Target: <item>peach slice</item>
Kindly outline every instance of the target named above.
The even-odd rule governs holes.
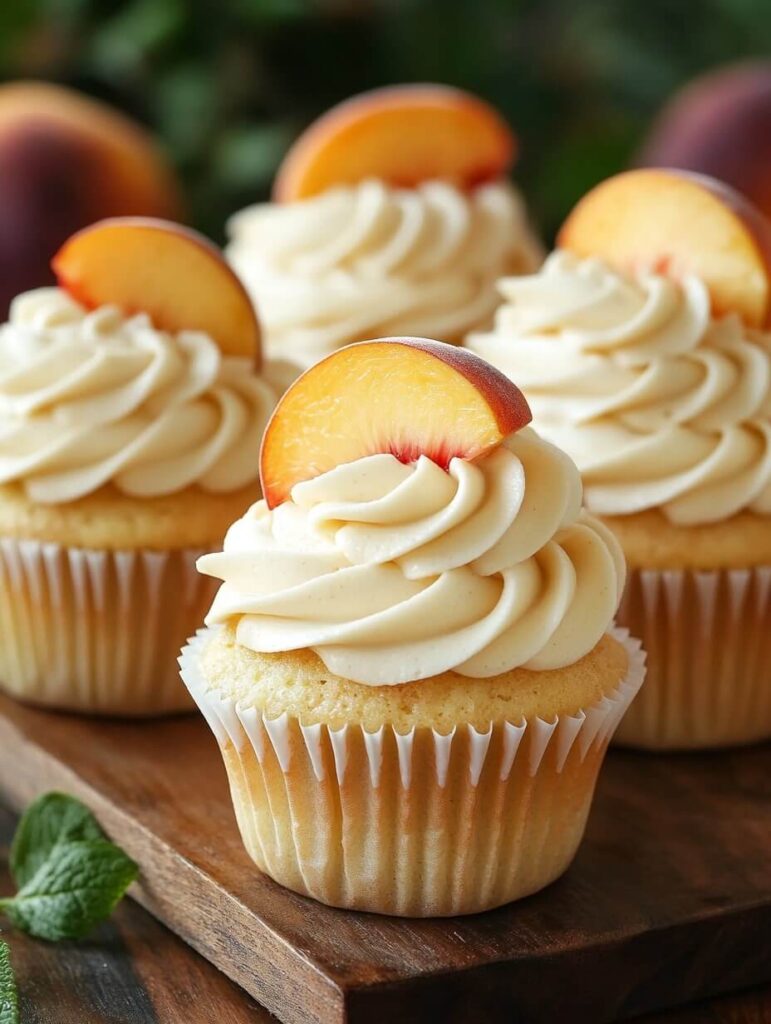
[[[458,89],[431,83],[380,88],[340,103],[312,124],[290,149],[278,173],[274,188],[274,199],[282,202],[304,199],[336,185],[352,184],[373,176],[394,186],[413,187],[424,181],[436,178],[451,180],[466,189],[503,175],[513,164],[516,148],[515,136],[500,115],[485,102]]]
[[[210,335],[225,354],[248,357],[260,362],[260,331],[253,307],[243,286],[213,244],[197,233],[170,222],[143,218],[116,218],[101,221],[73,235],[53,258],[52,265],[60,286],[89,308],[105,304],[116,305],[127,314],[146,312],[158,328],[173,332],[184,330],[200,330]]]
[[[484,454],[531,421],[531,413],[523,394],[508,378],[468,351],[444,343],[418,338],[387,338],[353,344],[337,351],[306,371],[284,394],[269,423],[262,443],[260,471],[264,496],[271,509],[286,500],[295,484],[362,457],[377,453],[392,453],[402,462],[411,462],[424,454],[446,469],[453,457],[473,459]]]
[[[750,326],[759,327],[768,322],[771,293],[771,224],[742,196],[717,180],[685,171],[642,169],[622,173],[601,183],[579,202],[559,232],[557,245],[582,257],[597,256],[618,269],[658,268],[679,276],[690,272],[701,278],[709,289],[715,314],[738,312]]]

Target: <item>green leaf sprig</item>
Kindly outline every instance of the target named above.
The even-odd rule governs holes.
[[[0,940],[0,1024],[19,1024],[19,1014],[17,990],[14,976],[10,960],[10,952],[6,943]]]
[[[77,800],[62,793],[49,793],[33,803],[22,817],[11,848],[10,869],[18,888],[16,896],[0,899],[0,908],[17,928],[38,938],[53,941],[82,938],[110,914],[138,873],[137,865],[118,847],[108,839],[89,810]]]

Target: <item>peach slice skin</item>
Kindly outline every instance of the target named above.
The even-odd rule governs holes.
[[[446,469],[454,456],[471,460],[484,454],[531,421],[531,412],[521,391],[505,376],[468,351],[428,339],[388,338],[357,343],[338,350],[305,372],[284,395],[273,414],[263,439],[260,466],[263,493],[270,508],[287,501],[294,485],[362,457],[377,453],[391,453],[405,463],[425,455]]]
[[[101,221],[74,234],[53,258],[52,265],[60,286],[89,308],[107,304],[115,305],[128,315],[140,312],[148,313],[156,327],[173,333],[182,330],[198,330],[209,334],[224,354],[251,358],[259,367],[260,353],[260,331],[253,307],[244,287],[213,244],[197,233],[174,223],[146,218],[114,218]]]
[[[290,149],[279,170],[274,187],[274,200],[284,202],[307,198],[336,185],[354,184],[368,178],[377,178],[394,186],[410,188],[430,179],[442,178],[467,189],[505,174],[514,163],[516,140],[508,125],[490,105],[467,93],[447,86],[421,84],[386,87],[365,93],[337,105],[311,125]]]
[[[625,172],[600,183],[577,204],[558,234],[557,245],[582,257],[597,257],[619,269],[662,268],[676,276],[691,273],[701,278],[709,288],[715,315],[737,312],[751,327],[760,327],[768,323],[771,300],[771,224],[740,194],[714,179],[687,171],[663,169],[642,169]]]

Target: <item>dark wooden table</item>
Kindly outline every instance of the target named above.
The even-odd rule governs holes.
[[[132,901],[125,900],[109,923],[101,927],[88,942],[52,945],[32,940],[1,925],[0,935],[9,942],[20,991],[22,1024],[268,1024],[276,1019]],[[771,1024],[771,986],[636,1020],[636,1024]],[[13,814],[0,805],[0,895],[12,891],[7,868],[7,854],[15,823]]]

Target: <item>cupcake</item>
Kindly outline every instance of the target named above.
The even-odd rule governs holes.
[[[522,198],[506,178],[517,145],[510,130],[497,113],[477,98],[442,85],[389,87],[359,96],[329,111],[300,137],[288,154],[275,182],[274,202],[249,207],[230,219],[227,255],[255,301],[263,327],[266,356],[284,365],[287,380],[338,348],[363,337],[425,333],[458,344],[467,332],[488,323],[497,304],[495,282],[500,275],[530,272],[540,264],[543,252],[528,224]]]
[[[258,867],[281,884],[328,904],[395,915],[428,916],[473,913],[517,899],[548,884],[567,868],[580,842],[607,743],[643,678],[641,647],[611,625],[624,580],[624,559],[611,532],[581,509],[581,482],[573,462],[526,426],[531,414],[517,389],[483,362],[455,347],[416,339],[387,339],[347,346],[305,373],[280,401],[262,443],[261,474],[265,496],[228,530],[223,552],[204,555],[198,568],[223,582],[202,630],[182,652],[182,676],[220,743],[244,844]]]
[[[677,171],[632,171],[603,183],[576,208],[560,234],[560,247],[535,276],[501,281],[504,300],[492,332],[471,334],[466,345],[520,383],[532,408],[536,429],[574,458],[582,474],[586,504],[619,538],[631,570],[618,620],[641,638],[648,653],[648,682],[618,730],[620,742],[649,749],[708,748],[771,738],[771,334],[768,329],[771,228],[741,197],[712,181]]]
[[[175,667],[178,648],[207,609],[214,591],[195,571],[196,556],[222,541],[228,525],[260,496],[256,451],[276,397],[258,374],[259,332],[248,296],[216,250],[206,241],[168,222],[129,219],[101,222],[70,238],[53,262],[60,285],[18,295],[0,332],[0,689],[22,700],[58,708],[104,714],[145,715],[177,711],[191,706]]]

